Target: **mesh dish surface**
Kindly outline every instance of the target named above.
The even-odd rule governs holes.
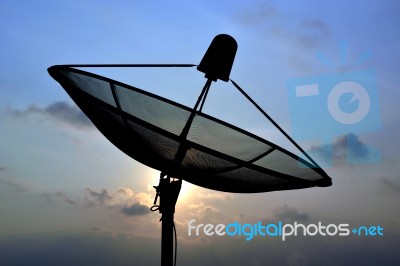
[[[331,186],[331,180],[323,170],[315,167],[310,163],[270,142],[216,118],[197,112],[190,127],[187,137],[183,139],[180,135],[193,109],[134,87],[91,73],[65,66],[53,66],[48,69],[50,74],[65,90],[80,108],[107,139],[130,157],[152,168],[159,170],[172,177],[179,178],[203,187],[220,191],[243,193],[263,192],[281,190],[297,189],[318,186]],[[181,146],[184,157],[177,163],[176,156]]]

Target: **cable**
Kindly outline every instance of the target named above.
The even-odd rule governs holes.
[[[174,262],[174,266],[176,266],[177,254],[177,234],[175,224],[173,220],[173,225],[175,240],[175,249]]]
[[[57,65],[55,66],[62,67],[193,67],[197,65],[191,64],[65,64],[63,65]]]
[[[176,266],[177,254],[177,234],[175,224],[173,220],[174,241],[175,242],[174,253],[174,266]],[[159,210],[159,205],[154,205],[149,209],[153,212]],[[162,219],[161,217],[160,222]]]
[[[159,205],[154,205],[150,207],[150,211],[154,212],[158,210],[159,210],[160,205],[159,207]]]

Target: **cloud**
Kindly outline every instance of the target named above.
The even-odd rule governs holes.
[[[331,35],[331,31],[329,26],[325,21],[318,19],[310,19],[312,20],[306,19],[308,20],[304,20],[299,23],[299,27],[305,30],[306,33],[309,34],[309,37],[320,38],[328,37]]]
[[[73,200],[69,197],[63,192],[61,191],[59,191],[55,193],[46,193],[44,194],[47,200],[48,200],[51,202],[58,201],[56,200],[61,200],[61,201],[72,205],[76,205],[77,203],[77,202]]]
[[[322,32],[326,32],[327,35],[329,32],[329,26],[323,21],[319,19],[314,19],[312,20],[305,20],[300,23],[300,26],[304,28],[310,28],[318,30]]]
[[[249,242],[239,238],[237,239],[226,236],[213,238],[202,238],[195,242],[182,241],[178,238],[178,265],[189,265],[193,266],[208,265],[229,265],[233,266],[244,265],[285,265],[289,266],[304,265],[322,265],[326,266],[349,265],[398,265],[398,250],[397,246],[399,235],[394,233],[379,239],[360,238],[348,237],[344,240],[339,237],[294,237],[287,241],[283,242],[278,239],[258,236]],[[16,235],[5,237],[0,237],[0,261],[2,265],[125,265],[139,265],[143,266],[160,264],[160,237],[147,237],[107,232],[96,228],[88,232],[84,231],[43,233]]]
[[[358,136],[354,134],[351,133],[346,136],[346,145],[348,156],[350,155],[360,159],[373,159],[374,154],[374,150],[369,146],[360,140]],[[344,143],[343,139],[339,141],[343,144]]]
[[[141,216],[150,213],[149,207],[148,206],[137,203],[136,203],[128,207],[126,207],[122,208],[122,211],[125,215],[130,216]]]
[[[13,172],[12,169],[6,168],[8,167],[1,166],[0,169],[0,187],[6,187],[10,188],[13,192],[18,193],[24,193],[30,191],[29,187],[25,184],[19,181],[18,180],[18,179]]]
[[[77,107],[66,102],[59,101],[51,104],[43,108],[33,104],[24,110],[7,109],[8,113],[17,118],[24,118],[34,114],[43,116],[47,118],[50,118],[58,122],[64,123],[77,128],[84,129],[93,128],[93,124],[81,110]]]
[[[88,187],[85,191],[86,195],[84,199],[86,207],[105,207],[112,210],[117,210],[124,214],[124,215],[133,217],[136,216],[142,216],[150,213],[150,208],[153,204],[152,198],[151,194],[143,192],[134,193],[130,188],[120,187],[116,190],[111,190],[103,189],[99,191],[94,190]]]
[[[258,25],[263,27],[263,29],[267,31],[269,37],[273,37],[280,41],[291,41],[287,44],[293,44],[294,47],[299,45],[303,48],[314,48],[322,41],[324,41],[330,37],[331,33],[329,25],[323,20],[316,18],[299,19],[289,14],[270,3],[262,2],[264,3],[252,3],[246,7],[240,9],[240,10],[235,17],[235,19],[244,25],[253,28]]]
[[[151,193],[141,192],[134,193],[131,189],[123,187],[119,187],[116,191],[104,189],[98,191],[88,188],[85,191],[86,195],[85,196],[85,202],[89,207],[94,206],[115,206],[130,205],[136,203],[143,205],[150,206],[153,202]]]
[[[130,188],[120,187],[117,189],[117,193],[121,194],[128,197],[132,197],[134,195],[133,191]]]
[[[21,183],[10,177],[0,177],[0,184],[4,185],[10,188],[15,192],[18,193],[22,193],[27,192],[29,191],[29,187],[22,183]]]
[[[275,7],[269,3],[258,3],[254,5],[243,8],[240,11],[237,15],[236,18],[237,19],[242,23],[250,26],[264,21],[277,16],[280,15]]]
[[[298,212],[295,208],[290,207],[285,204],[281,207],[276,208],[274,211],[274,216],[277,220],[282,221],[287,223],[296,221],[299,222],[308,222],[309,220],[308,214],[304,212],[302,213]]]
[[[382,178],[381,181],[384,186],[384,187],[393,192],[400,194],[400,184],[395,182],[391,180],[386,178]]]
[[[297,14],[293,15],[285,8],[268,2],[258,3],[251,2],[246,6],[242,7],[234,17],[233,19],[250,31],[257,30],[259,38],[261,38],[260,42],[268,43],[268,52],[270,56],[279,55],[279,61],[286,61],[286,64],[294,68],[298,71],[307,71],[305,72],[315,71],[315,67],[312,62],[315,57],[316,49],[320,49],[324,44],[328,43],[331,37],[331,29],[328,23],[321,19],[313,17],[305,18],[300,18]]]
[[[68,103],[64,102],[55,102],[44,109],[44,112],[49,115],[58,120],[66,122],[72,125],[74,125],[78,127],[92,127],[93,125],[83,112],[78,109],[77,107],[69,105]]]
[[[327,161],[333,160],[340,163],[344,161],[356,163],[375,162],[380,159],[380,153],[377,149],[373,147],[368,145],[359,139],[359,137],[353,133],[349,133],[336,139],[332,144],[327,144],[316,146],[311,147],[310,151],[323,159]]]
[[[296,266],[309,265],[308,258],[303,254],[297,251],[294,252],[288,256],[288,257],[285,264],[287,266]]]
[[[113,198],[106,189],[102,189],[101,192],[97,192],[97,191],[90,189],[92,188],[88,188],[84,191],[86,192],[85,201],[86,205],[90,207],[94,206],[98,206],[98,205],[102,206],[103,205],[107,205]]]
[[[139,193],[135,193],[135,195],[130,199],[134,201],[147,206],[152,206],[153,204],[154,197],[151,193],[143,192],[137,192]]]
[[[68,232],[40,233],[5,237],[0,237],[0,254],[2,254],[0,261],[1,265],[56,265],[60,266],[75,265],[155,265],[159,264],[159,256],[156,256],[159,243],[159,239],[148,237],[142,237],[105,232],[96,229],[89,232],[82,231]]]
[[[197,194],[197,196],[199,199],[214,200],[220,200],[225,201],[230,199],[233,197],[230,194],[226,193],[219,192],[217,193],[201,193]]]
[[[271,37],[273,37],[279,42],[288,42],[289,47],[286,48],[286,50],[294,50],[295,52],[299,50],[306,51],[304,50],[313,51],[320,46],[322,42],[326,41],[330,36],[330,32],[328,24],[327,24],[321,20],[307,20],[295,23],[295,26],[289,26],[289,22],[285,27],[285,24],[281,24],[277,27],[272,28],[269,33]],[[299,60],[303,58],[294,57],[292,54],[291,60]],[[308,62],[311,58],[307,58]]]
[[[205,204],[204,202],[201,202],[197,204],[192,204],[188,205],[188,207],[190,211],[190,216],[198,217],[198,218],[202,219],[203,218],[207,215],[218,213],[220,212],[218,208],[213,207],[213,206]]]

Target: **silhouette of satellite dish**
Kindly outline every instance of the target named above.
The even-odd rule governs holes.
[[[74,68],[75,67],[192,67],[196,65],[184,64],[75,65],[57,65],[49,68],[48,72],[64,89],[104,136],[123,152],[134,159],[150,167],[161,171],[160,185],[156,187],[160,202],[159,210],[163,213],[162,238],[162,265],[172,265],[172,237],[173,215],[182,180],[210,189],[228,192],[249,193],[331,186],[331,179],[315,161],[232,80],[232,84],[272,122],[303,154],[308,160],[294,154],[269,141],[221,120],[203,113],[202,109],[212,82],[217,80],[228,81],[237,48],[236,42],[230,35],[222,34],[215,37],[197,68],[204,73],[207,80],[195,105],[191,108],[135,87],[101,76]]]

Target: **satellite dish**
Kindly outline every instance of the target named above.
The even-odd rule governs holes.
[[[173,215],[182,180],[213,190],[240,193],[249,193],[331,186],[331,179],[315,161],[232,80],[232,84],[272,122],[303,154],[308,160],[302,158],[269,141],[219,119],[203,113],[202,109],[212,82],[217,80],[228,81],[237,48],[236,42],[230,35],[222,34],[215,37],[197,69],[205,74],[207,80],[197,101],[195,106],[191,108],[135,87],[98,75],[74,68],[75,67],[192,67],[196,65],[182,64],[77,65],[56,65],[48,69],[49,74],[59,83],[105,137],[130,157],[150,167],[161,171],[160,185],[156,187],[160,202],[159,210],[163,213],[162,222],[162,265],[172,265],[172,237]],[[178,178],[176,182],[170,178]]]

